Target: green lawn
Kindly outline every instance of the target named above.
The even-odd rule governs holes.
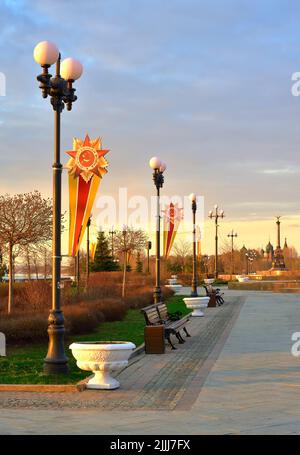
[[[7,347],[7,358],[0,357],[0,383],[5,384],[60,384],[75,383],[83,379],[91,373],[83,372],[78,368],[70,350],[65,349],[69,360],[70,375],[48,376],[43,375],[43,360],[46,354],[47,346],[39,344],[16,346]],[[125,318],[121,321],[102,323],[95,332],[84,335],[74,336],[66,340],[66,347],[74,341],[94,341],[99,340],[108,341],[112,340],[117,341],[130,341],[134,343],[138,346],[143,343],[144,337],[144,318],[139,310],[129,310]],[[167,302],[169,312],[181,311],[183,315],[189,313],[182,299],[183,296],[173,296]]]

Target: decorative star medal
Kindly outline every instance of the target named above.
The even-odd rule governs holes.
[[[66,166],[69,173],[69,255],[76,256],[81,244],[94,201],[103,175],[107,173],[107,169],[108,163],[104,157],[110,150],[102,148],[101,138],[91,140],[87,134],[84,140],[73,138],[73,150],[65,152],[71,157]]]
[[[101,139],[99,138],[91,140],[87,134],[84,140],[73,138],[73,150],[65,152],[71,157],[67,165],[70,175],[80,176],[87,182],[95,175],[102,177],[107,171],[108,161],[103,157],[110,151],[102,149]]]

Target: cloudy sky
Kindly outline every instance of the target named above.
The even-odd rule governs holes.
[[[275,215],[282,215],[282,233],[300,251],[299,228],[299,200],[300,98],[291,95],[292,74],[300,70],[300,1],[284,0],[111,0],[44,0],[40,2],[25,0],[2,0],[0,4],[0,71],[6,75],[6,96],[0,97],[0,134],[1,146],[0,191],[14,193],[40,189],[44,195],[51,195],[51,174],[53,135],[53,116],[48,101],[42,99],[35,78],[39,70],[32,57],[33,48],[40,40],[50,40],[58,45],[63,57],[73,56],[81,60],[84,66],[84,75],[76,84],[78,99],[72,111],[63,113],[62,136],[62,150],[71,149],[73,136],[83,137],[88,131],[91,137],[102,136],[104,146],[112,150],[109,154],[110,170],[102,184],[101,193],[116,196],[120,187],[127,187],[129,195],[151,196],[153,189],[148,161],[152,155],[161,156],[168,164],[164,193],[186,195],[192,191],[205,197],[205,214],[216,202],[225,209],[226,219],[222,222],[221,235],[224,240],[232,228],[238,231],[238,244],[252,247],[265,245],[270,238],[275,243]],[[204,249],[210,251],[213,244],[212,222],[205,222]],[[67,207],[67,187],[64,187],[64,207]]]

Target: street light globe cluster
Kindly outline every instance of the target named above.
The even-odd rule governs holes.
[[[35,61],[43,67],[49,67],[58,61],[60,53],[56,45],[49,41],[42,41],[35,46],[33,54]],[[69,57],[62,61],[61,66],[61,77],[67,81],[74,81],[80,78],[82,74],[83,70],[82,64],[77,60]]]
[[[214,204],[215,214],[211,209],[208,214],[209,218],[213,218],[217,216],[217,218],[223,218],[225,217],[224,210],[220,210],[219,212],[218,208],[219,208],[217,204],[215,206]]]
[[[34,60],[39,64],[42,66],[50,66],[55,63],[58,59],[59,55],[59,51],[57,47],[54,43],[47,41],[42,41],[35,46],[33,54],[34,56]]]
[[[66,80],[70,81],[74,81],[80,78],[82,74],[83,70],[82,64],[77,60],[73,58],[66,58],[61,64],[61,76]]]
[[[158,171],[162,173],[166,170],[166,163],[162,162],[160,158],[156,157],[153,157],[149,160],[149,164],[150,168],[154,170],[154,171]]]

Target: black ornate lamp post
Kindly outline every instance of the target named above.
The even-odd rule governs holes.
[[[52,264],[52,308],[49,315],[48,324],[49,343],[47,355],[44,362],[44,370],[45,374],[59,374],[68,372],[68,363],[64,349],[64,319],[61,307],[60,291],[61,283],[61,183],[62,165],[60,161],[60,133],[61,113],[65,106],[70,110],[72,109],[72,103],[76,101],[75,90],[72,83],[82,75],[82,66],[80,62],[74,59],[68,58],[61,63],[61,57],[57,47],[54,44],[47,41],[42,41],[34,48],[34,59],[43,69],[43,73],[36,77],[40,84],[43,98],[50,96],[50,101],[54,111],[54,125],[55,139],[53,173],[53,223],[52,246],[53,255]],[[56,62],[56,74],[53,78],[48,72],[49,67]]]
[[[251,257],[248,258],[249,266],[249,274],[253,273],[252,272],[252,268],[253,258]]]
[[[90,216],[87,223],[87,234],[86,241],[87,239],[87,244],[86,249],[87,247],[86,264],[86,288],[88,287],[90,271],[90,232],[91,220],[92,216]]]
[[[249,250],[245,255],[247,259],[247,274],[251,274],[252,272],[252,265],[255,259],[256,259],[256,255],[255,251],[251,250]]]
[[[112,228],[109,232],[109,233],[111,236],[111,248],[112,258],[114,261],[114,236],[116,233],[117,232],[113,229],[113,225]]]
[[[152,243],[151,241],[147,241],[147,272],[149,275],[150,271],[150,251],[152,247]]]
[[[156,236],[156,281],[153,295],[154,299],[154,303],[159,303],[161,300],[162,292],[161,294],[160,277],[160,218],[161,220],[160,211],[160,190],[163,186],[164,180],[163,172],[164,172],[166,168],[166,164],[162,162],[159,158],[155,157],[150,159],[149,164],[153,172],[153,179],[157,192],[157,213]]]
[[[215,221],[215,272],[214,270],[215,279],[219,278],[218,277],[218,222],[219,218],[224,218],[225,215],[223,210],[220,210],[220,213],[219,210],[218,205],[215,205],[214,208],[215,212],[211,211],[209,213],[209,218],[213,219],[214,217]]]
[[[238,235],[236,232],[235,234],[233,230],[232,230],[230,234],[226,235],[231,238],[231,280],[234,273],[234,241],[233,239],[239,236]]]
[[[192,280],[191,293],[191,297],[196,297],[198,296],[197,291],[197,266],[196,245],[196,215],[197,205],[196,200],[197,198],[195,193],[191,193],[189,196],[190,201],[192,202],[193,224],[193,273]]]
[[[210,257],[206,254],[204,255],[203,256],[203,261],[204,269],[204,273],[205,273],[207,278],[208,278],[209,272],[208,268],[208,264]]]
[[[126,280],[127,262],[127,251],[128,253],[127,244],[127,230],[129,229],[124,224],[122,232],[123,236],[123,255],[124,259],[123,270],[123,274],[122,293],[122,299],[126,298],[125,297],[125,288]]]

